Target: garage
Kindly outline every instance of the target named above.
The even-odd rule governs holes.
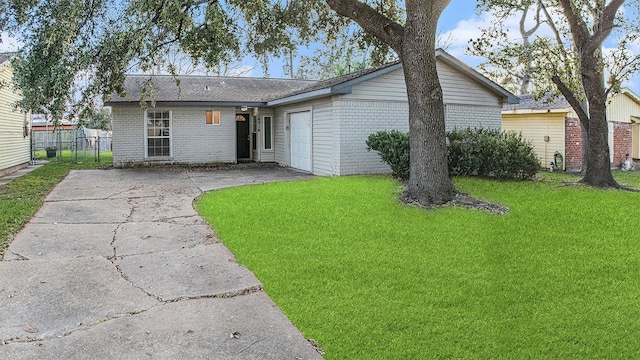
[[[312,172],[312,144],[311,115],[310,111],[290,113],[290,145],[291,167],[305,171]]]

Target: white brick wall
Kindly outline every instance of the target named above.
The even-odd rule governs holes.
[[[158,108],[154,110],[172,110],[172,136],[171,140],[172,152],[172,158],[157,160],[150,158],[145,160],[144,110],[135,104],[134,106],[113,106],[113,157],[115,166],[124,166],[136,163],[154,163],[159,162],[182,163],[231,163],[236,161],[236,139],[235,108],[211,108],[185,107]],[[221,110],[221,125],[206,125],[205,120],[205,110]]]
[[[474,128],[488,128],[501,129],[502,120],[501,113],[501,106],[495,106],[463,105],[457,104],[446,104],[446,131],[452,130],[455,128],[461,129],[469,127]]]
[[[340,119],[340,164],[339,175],[382,173],[390,172],[389,166],[381,161],[380,157],[376,151],[366,151],[366,141],[369,135],[378,131],[396,129],[408,133],[408,104],[404,102],[362,101],[348,101],[342,100],[334,102],[337,115]]]

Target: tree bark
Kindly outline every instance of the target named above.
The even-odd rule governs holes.
[[[445,123],[445,114],[442,90],[437,73],[435,49],[437,24],[441,12],[450,1],[433,1],[431,6],[425,5],[423,0],[406,0],[407,12],[407,19],[405,27],[404,49],[399,55],[402,60],[409,103],[410,153],[410,176],[406,196],[426,205],[434,205],[446,203],[455,197],[456,191],[449,177],[448,170]]]
[[[406,0],[406,26],[394,22],[369,6],[358,0],[326,0],[327,4],[340,15],[350,18],[361,26],[365,31],[383,41],[397,52],[403,64],[409,107],[410,151],[410,177],[405,196],[425,206],[439,205],[453,200],[457,192],[449,177],[448,171],[444,106],[442,89],[440,85],[436,68],[435,44],[438,19],[451,0]]]
[[[586,153],[587,165],[582,182],[588,185],[601,188],[614,187],[619,188],[620,186],[612,176],[610,161],[610,152],[608,144],[608,127],[606,113],[607,92],[605,88],[602,53],[602,44],[611,33],[614,26],[615,15],[625,0],[611,0],[603,9],[599,16],[593,19],[594,23],[590,28],[587,24],[587,20],[580,17],[580,12],[574,8],[574,2],[570,0],[559,0],[564,14],[568,21],[574,44],[580,56],[580,63],[581,79],[589,106],[588,112],[587,135]]]

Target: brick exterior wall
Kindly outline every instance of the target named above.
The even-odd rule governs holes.
[[[378,131],[396,129],[408,133],[408,104],[404,102],[364,101],[353,101],[343,100],[334,102],[334,115],[339,119],[340,147],[339,175],[383,173],[390,173],[391,169],[387,164],[382,162],[377,152],[366,150],[366,141],[369,135]]]
[[[338,175],[389,173],[390,169],[388,165],[382,162],[377,152],[366,150],[366,140],[369,135],[378,131],[395,129],[405,132],[409,131],[408,118],[408,106],[407,102],[375,101],[349,101],[344,100],[334,102],[335,115],[340,119],[340,171]],[[447,131],[457,128],[475,127],[494,128],[501,129],[501,107],[495,106],[482,106],[447,104],[446,109],[446,127]]]
[[[446,104],[446,132],[455,129],[463,129],[468,127],[473,128],[486,128],[501,129],[502,119],[500,106],[486,106],[470,105]]]
[[[579,119],[571,118],[566,118],[565,123],[566,128],[565,135],[565,156],[564,160],[567,171],[580,171],[582,163],[582,144],[581,129]],[[632,125],[628,123],[613,122],[613,147],[609,150],[613,155],[612,167],[619,167],[621,163],[625,160],[627,154],[631,154],[632,146]]]
[[[112,142],[114,166],[119,167],[129,166],[135,164],[172,163],[194,164],[205,163],[236,163],[235,108],[215,108],[221,111],[221,125],[205,125],[205,111],[211,108],[183,107],[159,108],[155,110],[172,110],[171,129],[171,138],[172,158],[145,158],[144,110],[137,106],[113,106],[113,138]]]
[[[573,118],[565,118],[565,146],[564,163],[567,171],[580,171],[582,164],[582,133],[579,119]]]
[[[614,122],[613,125],[614,130],[613,139],[613,149],[611,150],[613,154],[613,159],[612,166],[618,167],[625,161],[627,153],[631,157],[632,145],[632,125],[629,123]]]

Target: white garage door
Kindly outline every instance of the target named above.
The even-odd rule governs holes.
[[[290,113],[290,143],[291,167],[310,172],[312,171],[312,159],[311,155],[312,143],[311,120],[310,111],[294,113]]]

